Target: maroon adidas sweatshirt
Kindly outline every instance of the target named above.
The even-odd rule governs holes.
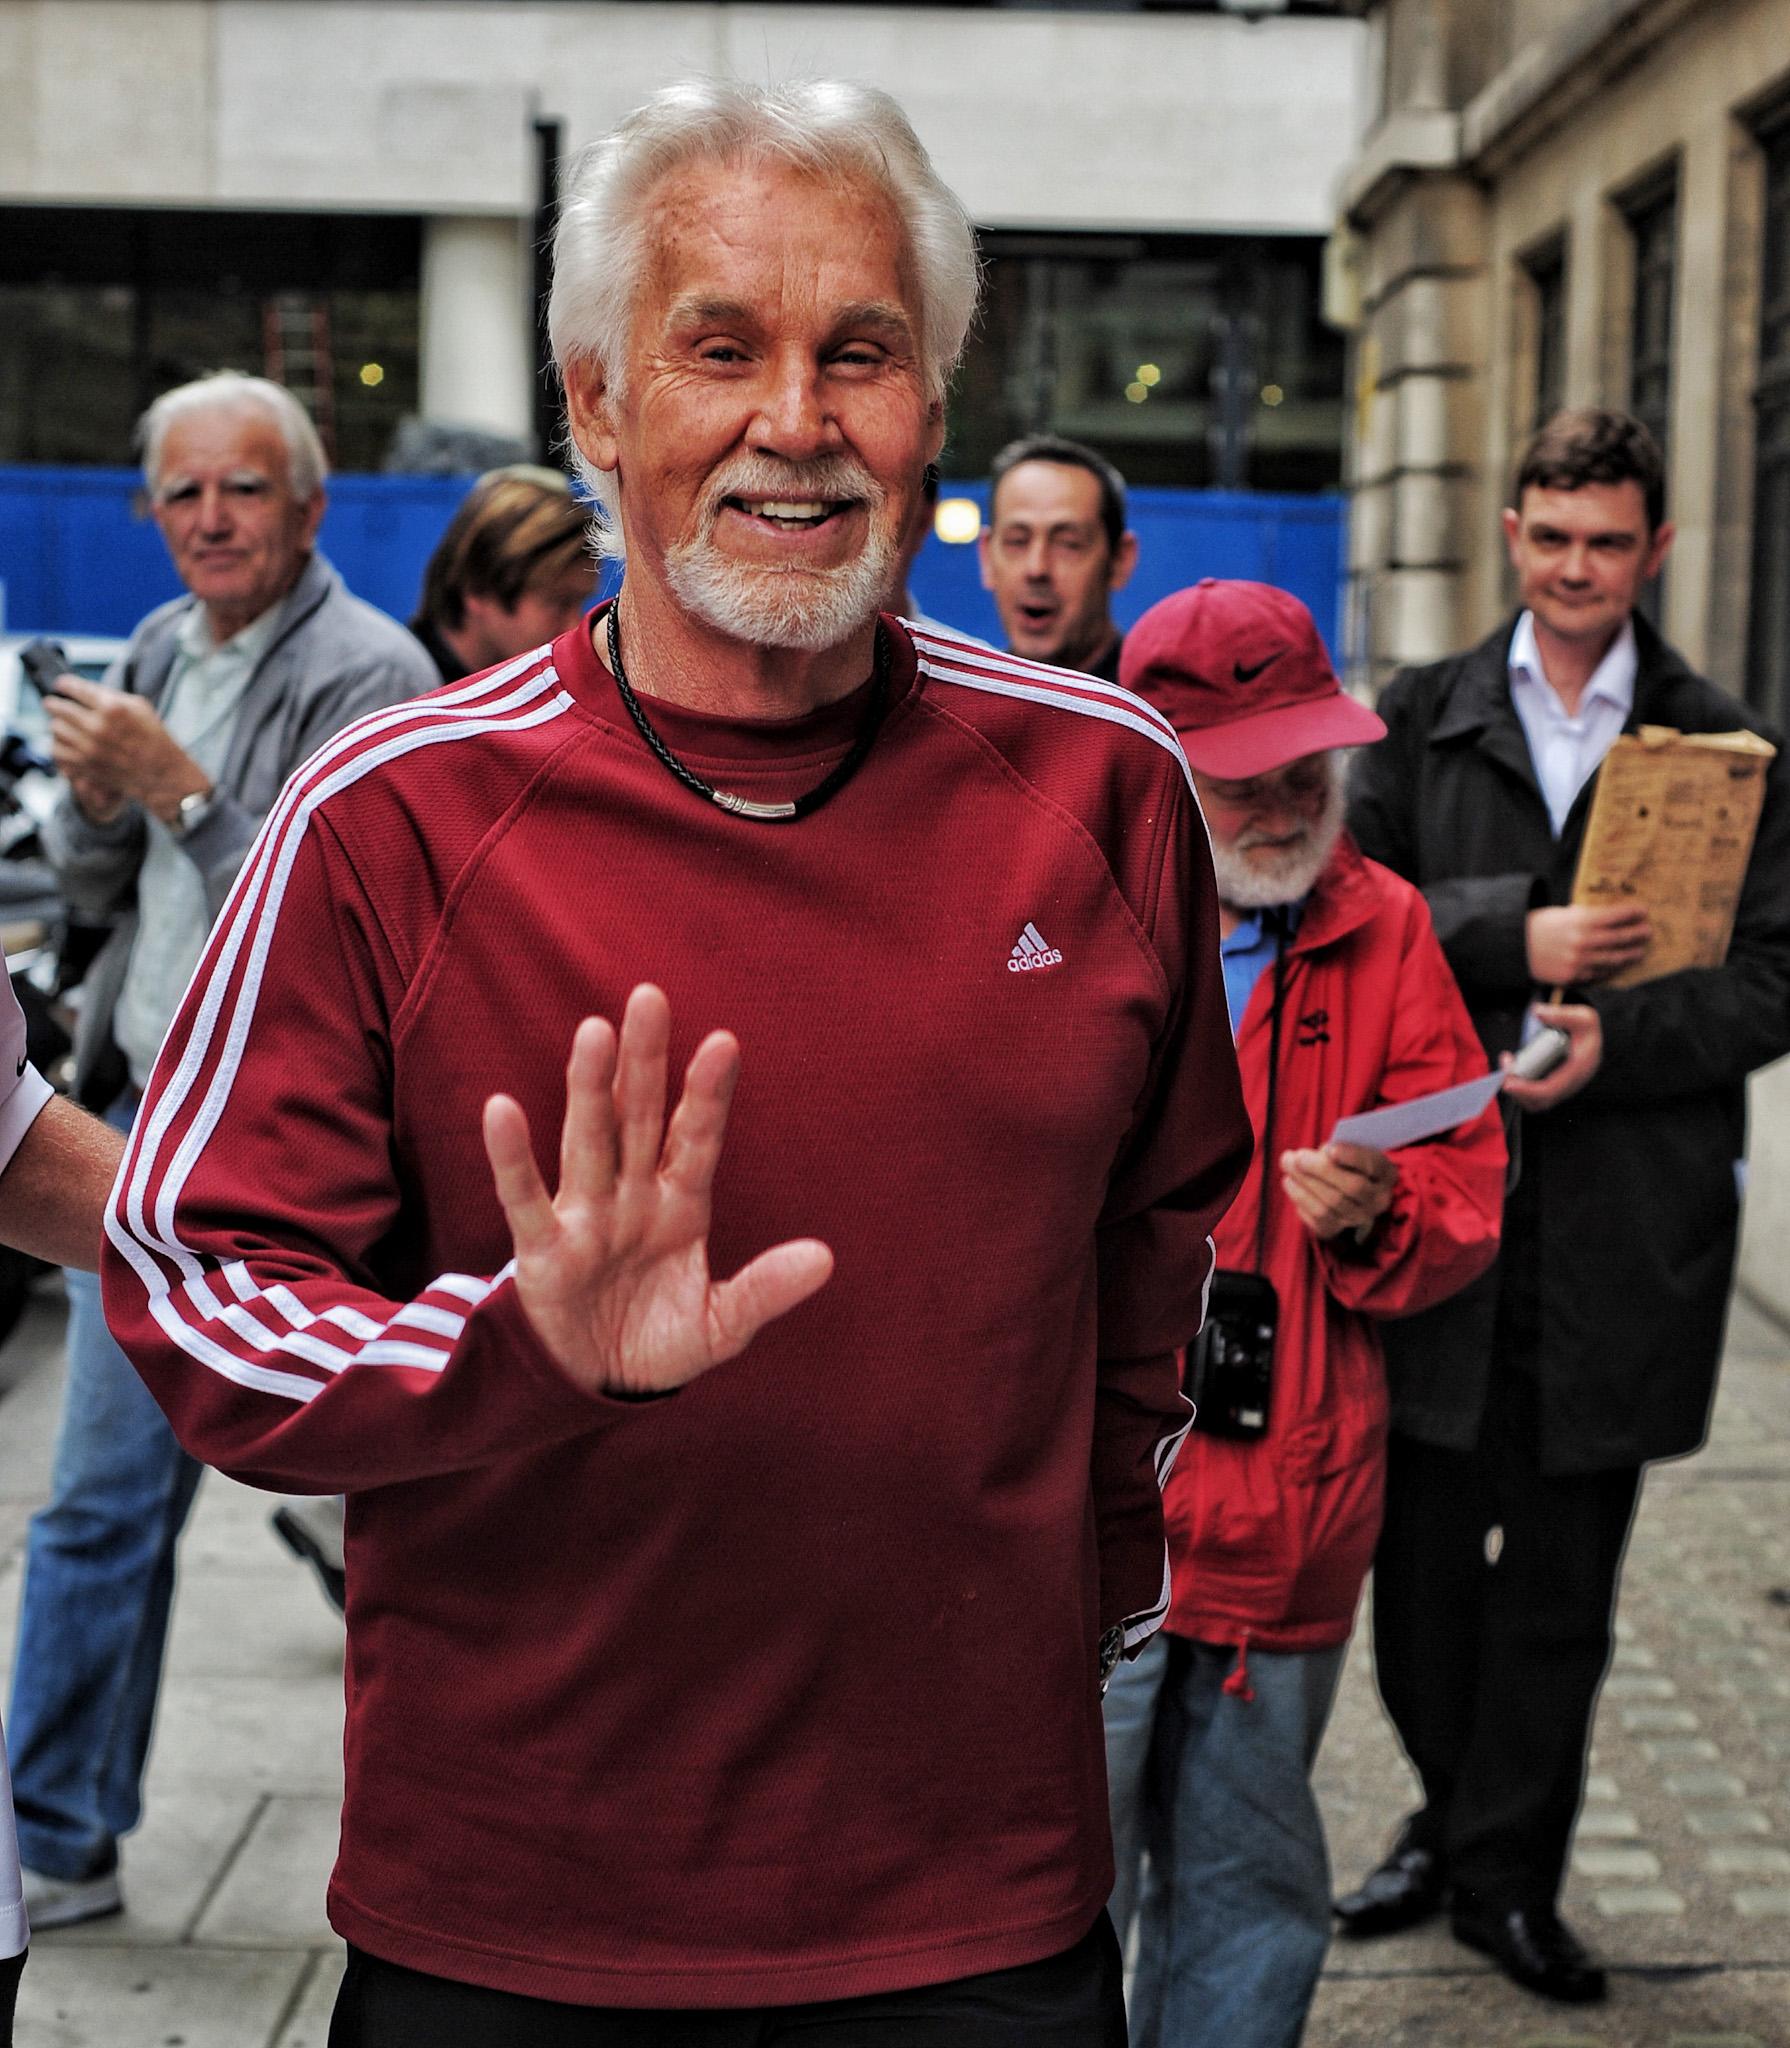
[[[889,713],[863,766],[827,806],[793,825],[731,817],[676,783],[635,732],[585,634],[349,727],[297,774],[263,829],[161,1056],[114,1199],[104,1281],[111,1324],[194,1454],[256,1485],[349,1493],[346,1800],[330,1917],[345,1938],[398,1964],[520,1993],[588,2004],[678,2008],[817,2001],[949,1979],[1051,1955],[1089,1927],[1111,1884],[1095,1651],[1107,1627],[1141,1643],[1166,1599],[1158,1480],[1186,1419],[1170,1355],[1197,1327],[1211,1232],[1247,1157],[1204,836],[1172,730],[1114,686],[897,628]],[[505,1272],[511,1249],[479,1140],[481,1104],[499,1089],[523,1103],[551,1179],[572,1029],[648,978],[669,993],[675,1073],[711,1027],[737,1032],[744,1064],[715,1195],[711,1264],[722,1275],[780,1238],[819,1235],[837,1255],[832,1282],[732,1361],[665,1401],[629,1405],[576,1392],[536,1341]],[[849,746],[864,692],[794,721],[725,720],[651,702],[664,738],[708,781],[772,800],[812,786]]]

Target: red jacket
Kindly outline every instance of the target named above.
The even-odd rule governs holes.
[[[1268,1434],[1248,1443],[1191,1433],[1165,1493],[1175,1585],[1167,1629],[1198,1640],[1304,1652],[1346,1641],[1380,1525],[1387,1405],[1380,1340],[1372,1319],[1414,1313],[1457,1291],[1490,1265],[1497,1248],[1506,1154],[1495,1105],[1465,1127],[1398,1153],[1398,1191],[1363,1248],[1347,1237],[1320,1244],[1299,1220],[1271,1163],[1265,1267],[1279,1294],[1280,1324]],[[1273,1151],[1322,1145],[1338,1118],[1447,1087],[1486,1072],[1485,1058],[1418,891],[1360,853],[1345,836],[1313,891],[1286,957]],[[1236,1040],[1246,1099],[1259,1147],[1266,1110],[1274,977],[1268,969],[1255,985]],[[1264,1168],[1259,1157],[1215,1235],[1220,1267],[1253,1269]]]

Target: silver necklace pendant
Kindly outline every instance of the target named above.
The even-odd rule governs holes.
[[[810,814],[841,788],[861,764],[881,724],[887,693],[891,643],[879,620],[876,628],[870,707],[848,752],[823,780],[796,800],[767,804],[712,787],[676,757],[652,725],[630,685],[622,662],[617,605],[610,605],[605,622],[610,668],[617,690],[641,738],[667,771],[688,789],[731,814],[753,821],[788,822]]]
[[[711,789],[709,794],[716,805],[734,814],[750,819],[768,821],[786,820],[795,816],[797,807],[795,802],[763,803],[718,789]]]

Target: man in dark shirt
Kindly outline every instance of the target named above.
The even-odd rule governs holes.
[[[983,585],[993,593],[1010,652],[1117,682],[1122,635],[1111,615],[1111,598],[1130,579],[1137,557],[1137,537],[1126,528],[1125,485],[1115,467],[1093,449],[1067,439],[1039,434],[1008,444],[992,465],[989,522],[979,541]]]
[[[1708,1423],[1736,1245],[1746,1075],[1790,1048],[1790,793],[1782,754],[1769,765],[1763,810],[1724,962],[1646,977],[1653,930],[1644,904],[1574,905],[1573,879],[1606,749],[1642,725],[1708,734],[1755,726],[1754,714],[1695,674],[1635,607],[1671,545],[1659,448],[1638,420],[1590,410],[1558,415],[1524,454],[1503,523],[1522,609],[1475,649],[1395,676],[1378,701],[1389,738],[1357,759],[1348,824],[1364,850],[1422,888],[1488,1056],[1512,1049],[1535,994],[1565,987],[1595,1015],[1602,1064],[1571,1101],[1526,1102],[1497,1267],[1445,1306],[1388,1328],[1392,1428],[1373,1606],[1377,1680],[1424,1792],[1386,1861],[1337,1907],[1345,1933],[1387,1934],[1449,1906],[1455,1934],[1541,1996],[1577,2003],[1603,1998],[1606,1981],[1557,1914],[1625,1544],[1647,1463],[1697,1449]]]

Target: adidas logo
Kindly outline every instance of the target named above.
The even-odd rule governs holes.
[[[1048,968],[1061,963],[1063,959],[1062,951],[1049,946],[1033,923],[1028,922],[1013,949],[1007,964],[1009,972],[1026,972]]]

